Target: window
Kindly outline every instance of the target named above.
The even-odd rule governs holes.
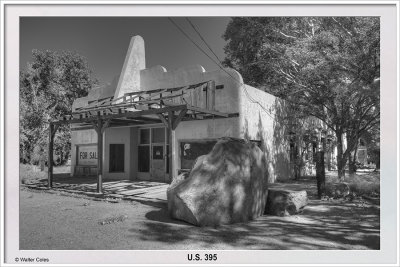
[[[149,172],[150,170],[150,129],[148,128],[146,129],[140,129],[139,139],[138,154],[138,171],[141,172]]]
[[[153,128],[152,131],[152,143],[164,143],[165,141],[165,128]]]
[[[195,141],[191,142],[181,142],[180,144],[181,160],[181,169],[190,169],[192,168],[195,161],[199,156],[207,154],[212,150],[217,141]]]
[[[150,142],[150,129],[140,129],[140,144],[149,144]]]
[[[124,144],[110,144],[110,151],[109,156],[110,154],[109,163],[109,172],[124,172]]]

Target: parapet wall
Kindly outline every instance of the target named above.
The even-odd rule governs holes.
[[[141,90],[148,90],[166,88],[172,88],[190,85],[212,80],[216,82],[217,88],[215,97],[216,101],[215,109],[218,111],[230,113],[235,113],[239,112],[238,102],[239,86],[239,82],[243,81],[241,75],[235,70],[227,68],[223,70],[207,71],[200,65],[194,65],[183,68],[167,71],[163,66],[157,66],[147,69],[141,70],[140,75],[140,86]]]

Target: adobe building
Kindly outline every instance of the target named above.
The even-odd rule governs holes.
[[[100,192],[102,178],[169,182],[182,171],[190,169],[197,156],[208,153],[219,138],[224,137],[242,138],[256,142],[264,152],[267,159],[269,181],[273,182],[279,179],[289,179],[291,175],[289,157],[290,148],[287,139],[286,127],[281,123],[285,108],[282,100],[256,88],[243,84],[242,76],[236,71],[228,68],[208,72],[200,65],[192,66],[170,71],[161,66],[146,68],[144,40],[138,35],[131,39],[122,70],[119,79],[106,86],[92,89],[86,97],[76,99],[73,105],[72,115],[52,123],[50,139],[59,124],[66,123],[71,124],[72,133],[71,148],[71,175],[97,174],[99,178],[98,187]],[[52,178],[52,168],[49,168],[49,185]]]

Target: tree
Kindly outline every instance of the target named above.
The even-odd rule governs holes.
[[[376,126],[372,128],[368,131],[363,134],[362,139],[363,139],[367,149],[368,161],[369,161],[375,164],[377,170],[381,169],[380,168],[380,136],[379,125],[376,125]]]
[[[36,163],[40,160],[46,160],[47,156],[48,128],[48,121],[64,115],[70,114],[73,101],[77,98],[85,96],[95,83],[91,76],[91,72],[85,58],[75,53],[69,52],[59,52],[33,50],[32,57],[32,62],[28,63],[26,70],[20,71],[20,161],[26,163]],[[59,163],[63,163],[68,159],[70,146],[70,130],[68,126],[61,126],[58,131],[55,137],[55,153],[59,155]]]
[[[313,116],[321,120],[335,133],[338,151],[337,162],[339,179],[344,177],[344,170],[349,154],[353,151],[360,136],[379,123],[380,116],[379,101],[379,87],[376,82],[380,76],[380,28],[379,17],[264,17],[240,18],[231,18],[224,35],[224,39],[228,42],[225,48],[226,58],[224,63],[242,73],[245,82],[286,100],[294,105],[298,111],[295,115],[304,116]],[[347,141],[347,148],[343,150],[343,141],[344,135]]]

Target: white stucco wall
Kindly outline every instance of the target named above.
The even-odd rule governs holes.
[[[261,141],[261,145],[266,157],[268,163],[269,181],[274,182],[278,179],[289,179],[291,175],[290,171],[289,156],[289,144],[286,139],[286,125],[284,125],[283,117],[285,116],[285,110],[283,100],[251,86],[245,85],[240,87],[240,98],[240,113],[239,120],[240,134],[241,138]]]

